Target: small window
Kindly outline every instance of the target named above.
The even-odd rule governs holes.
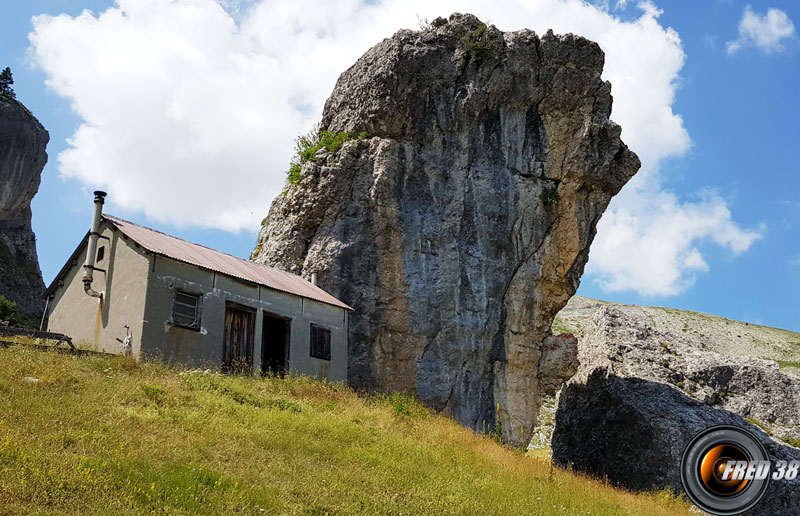
[[[175,294],[172,317],[172,323],[178,326],[195,329],[199,329],[200,325],[200,304],[201,296],[197,294],[192,294],[180,291],[177,291]]]
[[[102,246],[98,249],[97,254],[96,261],[99,262],[103,260],[104,258],[105,251],[105,247],[103,246]]]
[[[329,329],[311,323],[311,339],[310,356],[316,358],[327,360],[331,360],[331,350],[330,337],[331,333]]]

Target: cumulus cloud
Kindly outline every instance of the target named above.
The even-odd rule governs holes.
[[[335,3],[264,0],[119,0],[103,13],[36,17],[30,38],[32,60],[46,72],[48,87],[68,100],[82,121],[58,159],[61,174],[91,188],[106,187],[115,206],[124,212],[143,212],[158,221],[231,230],[254,229],[283,184],[294,137],[317,121],[338,76],[368,48],[400,28],[417,28],[420,17],[430,19],[456,11],[473,13],[505,30],[530,28],[538,32],[578,33],[598,42],[607,54],[604,77],[613,83],[614,100],[613,118],[623,126],[623,138],[642,160],[643,170],[613,203],[600,228],[587,271],[606,288],[672,295],[690,283],[686,275],[709,267],[694,242],[707,238],[738,253],[753,241],[753,233],[739,229],[719,196],[686,202],[662,190],[657,164],[665,157],[681,155],[692,145],[681,117],[671,110],[685,57],[677,32],[658,23],[661,12],[649,0],[638,3],[638,17],[619,19],[611,8],[588,4],[581,0],[500,0],[490,3],[475,0],[445,0],[434,4],[425,0],[341,0]],[[667,239],[657,268],[648,253],[654,239]],[[708,217],[708,222],[698,225],[697,217]]]
[[[622,193],[620,200],[602,219],[598,229],[598,237],[591,249],[591,271],[602,288],[610,292],[633,290],[643,295],[675,295],[690,287],[694,283],[697,273],[710,269],[696,244],[706,241],[728,248],[734,253],[745,252],[761,235],[761,231],[744,230],[734,222],[724,200],[716,193],[709,191],[699,192],[699,200],[681,202],[674,193],[652,190],[641,191],[635,187]]]
[[[729,56],[743,48],[754,47],[765,53],[779,52],[784,49],[783,42],[793,37],[795,33],[793,23],[784,11],[772,7],[763,15],[756,14],[748,4],[745,8],[738,29],[738,39],[726,42],[726,50]]]

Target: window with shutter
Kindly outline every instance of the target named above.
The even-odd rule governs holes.
[[[331,360],[331,348],[330,341],[331,333],[329,329],[311,323],[311,335],[310,356],[316,358],[327,360]]]

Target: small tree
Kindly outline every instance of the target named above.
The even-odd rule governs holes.
[[[10,68],[6,67],[0,74],[0,95],[9,98],[15,98],[15,93],[12,87],[14,82],[12,73]]]
[[[7,299],[7,298],[0,293],[0,321],[5,321],[12,325],[16,325],[18,322],[18,309],[16,303]]]

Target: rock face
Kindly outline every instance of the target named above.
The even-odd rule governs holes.
[[[613,483],[636,491],[670,486],[681,493],[680,464],[684,449],[695,435],[712,426],[725,424],[743,427],[753,432],[764,445],[774,465],[777,460],[800,460],[800,450],[775,441],[757,427],[729,411],[709,406],[690,397],[672,386],[639,378],[622,378],[597,369],[582,381],[573,381],[561,391],[552,443],[553,458],[557,464],[609,479]],[[746,514],[753,516],[795,516],[800,513],[800,477],[793,480],[771,481],[763,499]]]
[[[46,147],[50,135],[20,102],[0,96],[0,293],[16,303],[20,311],[29,315],[40,315],[45,301],[41,297],[44,291],[44,285],[39,267],[34,235],[32,231],[30,202],[39,189],[41,172],[47,161]]]
[[[455,14],[423,31],[402,30],[372,48],[341,76],[324,109],[321,130],[367,133],[366,139],[348,141],[337,153],[321,152],[303,165],[300,182],[274,200],[251,259],[305,275],[317,269],[320,286],[356,308],[350,319],[348,376],[352,386],[390,391],[405,390],[477,431],[500,424],[506,441],[525,444],[531,436],[542,393],[555,388],[575,371],[575,338],[551,335],[550,322],[577,289],[598,221],[612,198],[639,168],[639,160],[620,140],[621,127],[610,121],[611,85],[601,79],[604,56],[597,44],[573,35],[537,35],[527,30],[505,34],[469,15]]]

